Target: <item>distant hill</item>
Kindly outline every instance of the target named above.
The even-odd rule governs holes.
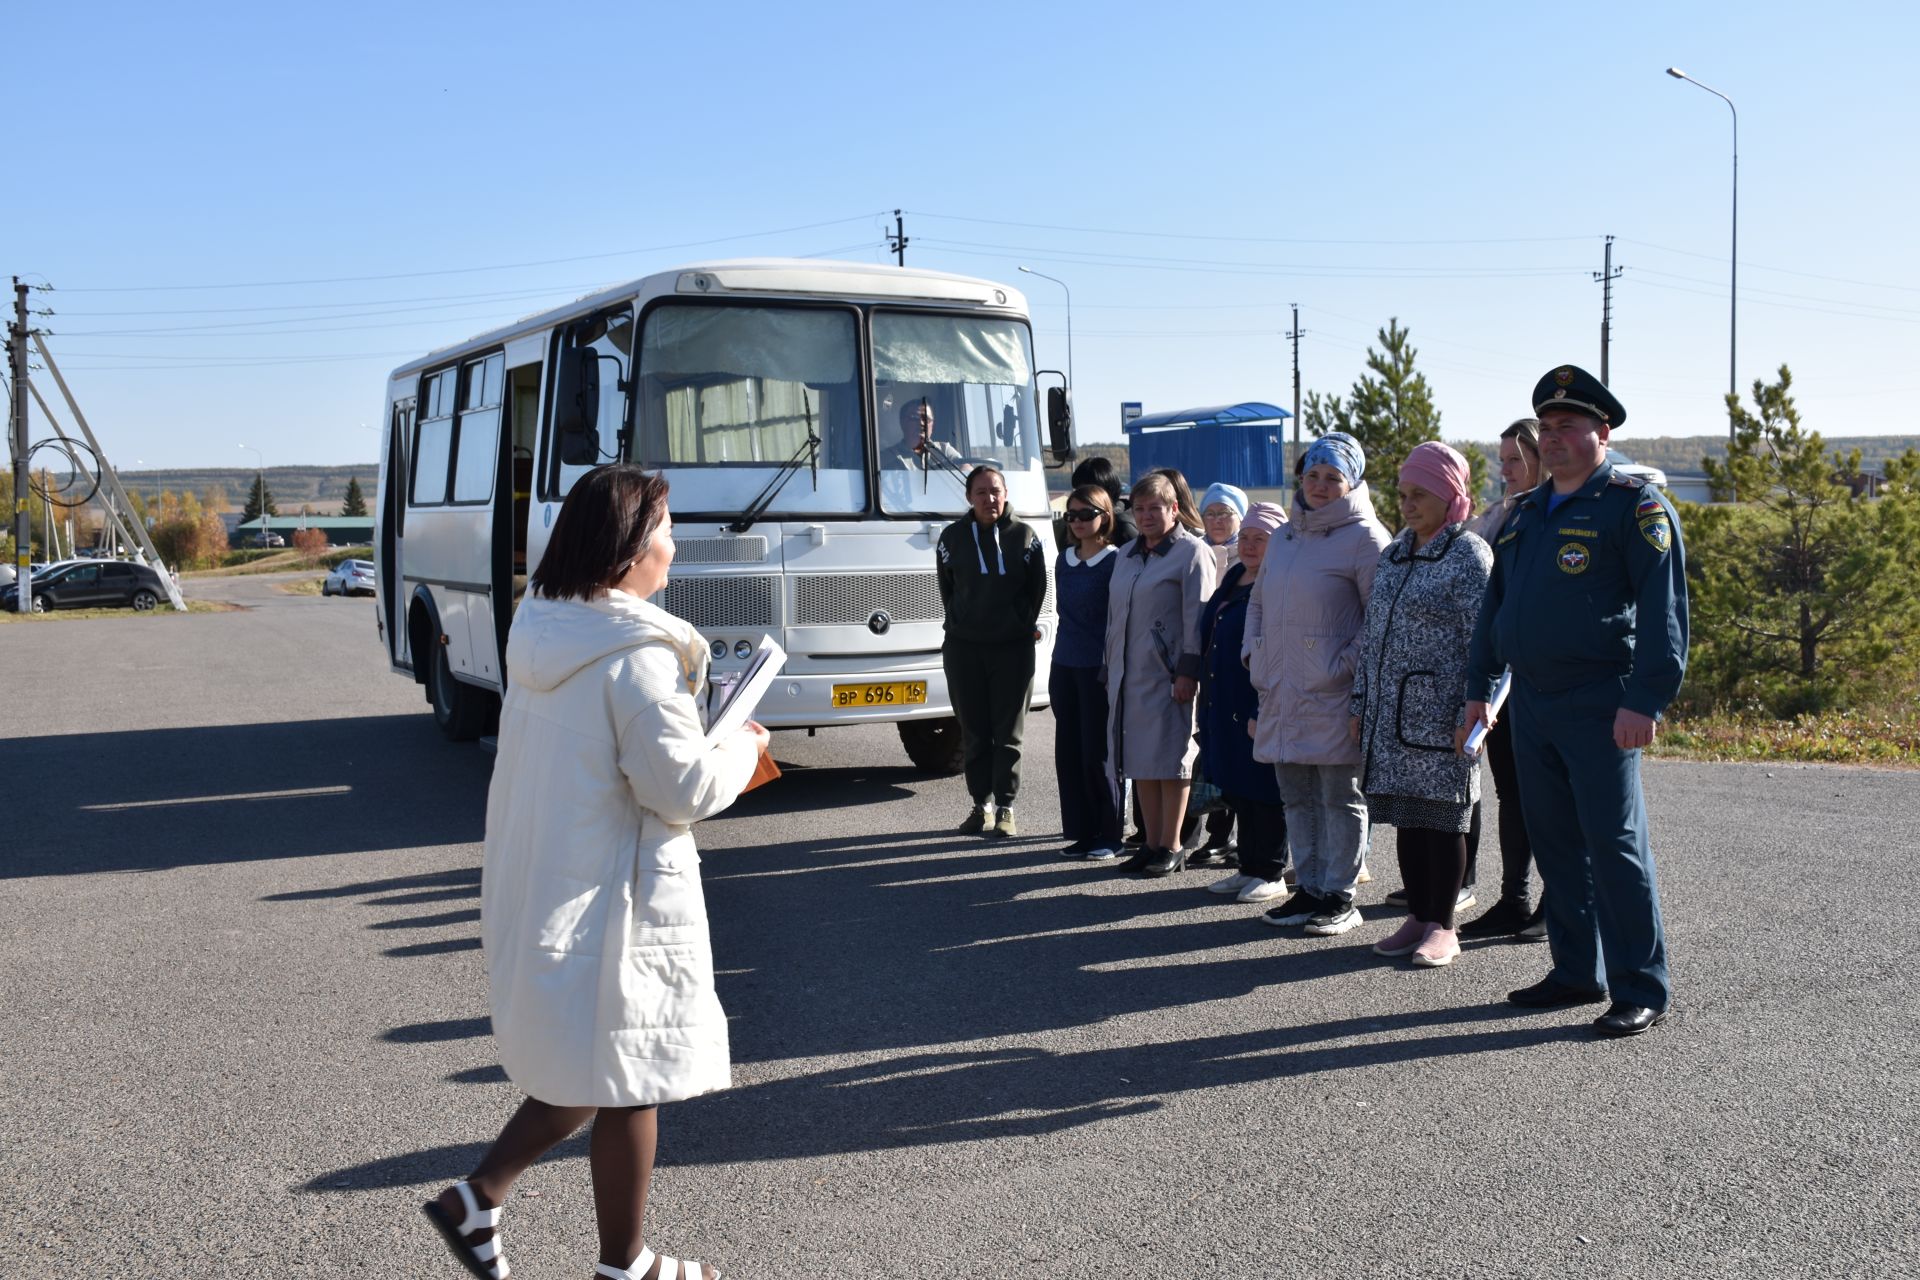
[[[293,466],[265,468],[265,481],[277,507],[285,514],[296,513],[303,504],[312,508],[315,515],[334,514],[342,503],[349,478],[357,478],[370,509],[374,500],[378,469],[376,463],[350,466]],[[226,467],[193,469],[121,470],[120,479],[129,492],[137,492],[151,502],[163,491],[190,492],[199,497],[215,486],[223,490],[235,511],[243,506],[255,480],[256,469]]]
[[[1700,474],[1702,457],[1725,458],[1728,441],[1724,435],[1634,438],[1629,429],[1613,439],[1613,444],[1638,463],[1655,466],[1670,474],[1685,473]],[[1920,436],[1824,437],[1824,443],[1829,453],[1845,453],[1857,448],[1861,451],[1863,466],[1872,468],[1911,449],[1920,449]]]

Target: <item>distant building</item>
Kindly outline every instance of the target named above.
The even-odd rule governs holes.
[[[279,534],[289,543],[296,532],[309,529],[319,529],[327,535],[329,545],[338,546],[370,545],[373,537],[373,516],[350,517],[287,516],[264,517],[260,518],[242,523],[236,522],[229,535],[239,546],[258,545],[264,534]]]

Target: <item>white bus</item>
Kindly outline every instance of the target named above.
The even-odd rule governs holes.
[[[932,551],[940,529],[966,510],[961,472],[971,462],[992,462],[1005,472],[1012,509],[1044,532],[1050,517],[1025,298],[1007,285],[926,270],[810,260],[745,260],[690,266],[613,288],[404,364],[390,376],[376,524],[379,631],[393,667],[422,685],[440,728],[456,741],[489,733],[506,683],[505,642],[511,615],[569,486],[594,465],[625,459],[668,474],[678,555],[659,604],[696,625],[710,642],[716,675],[741,670],[762,633],[773,633],[791,657],[757,718],[773,729],[896,721],[907,755],[920,768],[956,772],[960,747],[941,668],[942,614]],[[1056,462],[1071,457],[1065,393],[1048,389],[1048,439]],[[1055,627],[1051,583],[1041,619],[1037,671],[1047,671]],[[932,445],[916,454],[907,431],[930,415]]]

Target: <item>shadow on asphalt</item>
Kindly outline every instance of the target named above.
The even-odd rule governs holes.
[[[1053,1051],[1036,1047],[954,1048],[1094,1025],[1178,1006],[1232,1000],[1263,988],[1334,979],[1383,965],[1364,941],[1246,954],[1245,942],[1276,938],[1253,915],[1200,892],[1206,872],[1100,894],[1055,892],[1077,881],[1112,881],[1114,871],[1056,858],[1054,840],[995,843],[937,833],[811,837],[772,846],[726,848],[729,822],[756,814],[797,811],[758,792],[704,827],[704,873],[722,1000],[730,1014],[738,1088],[670,1107],[662,1164],[762,1161],[1044,1134],[1156,1109],[1179,1093],[1460,1055],[1499,1052],[1590,1035],[1583,1023],[1533,1018],[1503,1004],[1378,1014],[1306,1026],[1257,1027],[1202,1039]],[[464,1174],[485,1147],[477,1142],[419,1150],[320,1175],[305,1185],[310,1191],[423,1184]],[[395,911],[374,930],[465,924],[471,911],[419,914],[417,906],[478,892],[475,883],[415,877],[365,882],[299,896],[354,896]],[[842,810],[910,796],[910,769],[808,769],[810,808]],[[383,1038],[399,1044],[487,1036],[483,1017],[394,1028]],[[771,1081],[754,1065],[851,1055],[870,1061]],[[497,1065],[454,1072],[449,1084],[504,1083]],[[398,957],[478,944],[471,937],[387,950]]]
[[[476,750],[450,750],[427,714],[88,734],[0,740],[0,759],[33,760],[33,784],[23,826],[0,865],[0,877],[122,872],[479,842],[492,758]]]

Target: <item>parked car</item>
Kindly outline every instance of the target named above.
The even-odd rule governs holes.
[[[143,565],[116,561],[83,561],[55,566],[33,578],[31,585],[33,612],[44,612],[56,608],[93,608],[130,607],[138,611],[152,611],[168,592],[157,571]],[[0,609],[14,610],[19,588],[18,584],[0,589]]]
[[[258,535],[250,541],[252,546],[267,548],[283,548],[286,544],[284,536],[280,534],[270,532],[263,535]]]
[[[368,560],[351,559],[343,561],[330,572],[323,582],[321,592],[322,596],[362,594],[375,595],[375,564]]]

